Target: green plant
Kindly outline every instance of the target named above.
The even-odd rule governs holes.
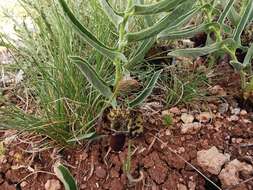
[[[223,10],[218,9],[219,5],[220,5],[218,1],[207,1],[203,0],[199,2],[204,8],[202,9],[204,16],[203,23],[193,27],[189,27],[184,29],[185,30],[165,31],[161,32],[158,36],[159,39],[174,39],[179,37],[183,38],[187,38],[191,37],[200,32],[206,32],[208,35],[208,39],[205,47],[197,48],[180,49],[173,51],[168,54],[170,56],[177,56],[196,57],[216,53],[222,54],[224,52],[229,54],[231,58],[230,64],[240,73],[241,77],[241,86],[243,90],[246,89],[247,83],[246,75],[251,74],[251,61],[253,54],[253,46],[247,47],[242,46],[241,41],[241,37],[242,33],[246,26],[252,23],[253,15],[253,1],[249,0],[243,2],[243,6],[239,12],[235,9],[234,5],[236,1],[234,0],[229,0],[220,2],[222,7],[223,5]],[[239,62],[236,56],[236,50],[239,48],[248,53],[247,54],[242,64]],[[233,26],[227,25],[226,20],[227,18]],[[214,20],[214,16],[220,15],[217,21]],[[214,34],[215,38],[212,38],[212,34]]]
[[[173,119],[171,115],[164,115],[163,120],[164,125],[167,127],[171,126],[173,123]]]
[[[58,162],[54,164],[54,172],[55,174],[64,185],[65,190],[76,190],[78,189],[76,183],[75,179],[73,177],[68,169],[63,165],[59,162]]]
[[[15,28],[16,32],[20,39],[18,42],[14,41],[7,36],[1,35],[3,39],[3,45],[7,47],[13,53],[16,69],[22,69],[25,73],[25,79],[18,87],[22,93],[18,95],[28,101],[25,109],[12,105],[1,108],[1,127],[6,128],[13,128],[28,131],[33,131],[47,136],[61,144],[73,143],[73,139],[80,140],[90,138],[94,133],[93,125],[95,120],[103,109],[105,105],[105,100],[103,96],[93,89],[87,80],[73,64],[68,64],[68,55],[73,54],[82,56],[86,56],[89,61],[95,65],[94,68],[99,75],[111,82],[113,67],[101,55],[81,42],[81,38],[75,34],[64,20],[59,6],[55,0],[50,1],[51,6],[48,6],[47,1],[33,0],[20,0],[22,6],[26,11],[26,16],[21,23],[10,15],[6,15],[16,23]],[[86,1],[69,1],[70,6],[76,9],[81,8],[84,10],[78,12],[78,17],[88,26],[93,25],[95,19],[98,26],[93,31],[103,43],[115,44],[115,38],[107,19],[101,15],[104,13],[98,9],[99,4],[94,0],[88,0]],[[27,21],[31,22],[34,29],[32,31],[28,25]]]
[[[124,11],[122,12],[116,11],[107,0],[99,0],[101,7],[115,27],[116,33],[117,31],[118,41],[116,47],[109,47],[105,45],[100,41],[84,26],[81,23],[74,15],[64,0],[59,0],[60,3],[68,20],[75,29],[76,32],[91,46],[104,56],[110,59],[115,68],[114,80],[113,85],[113,89],[112,91],[107,83],[92,67],[88,61],[76,56],[70,56],[71,61],[80,69],[87,79],[93,86],[95,88],[108,99],[110,104],[115,108],[117,105],[117,97],[119,94],[120,82],[129,75],[129,65],[143,60],[145,54],[154,43],[158,34],[166,29],[166,31],[172,31],[173,29],[177,29],[184,25],[200,8],[194,8],[196,1],[185,0],[175,1],[177,0],[170,1],[164,0],[154,3],[146,5],[143,1],[138,1],[128,0]],[[132,108],[139,105],[141,103],[149,96],[157,81],[161,72],[162,71],[157,71],[152,76],[146,88],[134,99],[128,102],[128,106]],[[136,32],[128,32],[128,27],[132,24],[130,18],[136,16],[143,16],[146,23],[146,28]],[[140,47],[131,53],[132,56],[127,59],[125,53],[126,48],[133,42],[140,42]],[[149,15],[158,14],[161,13],[167,13],[155,23],[154,22]]]

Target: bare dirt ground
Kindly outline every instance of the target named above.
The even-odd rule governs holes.
[[[131,140],[134,148],[132,151],[131,162],[131,180],[123,170],[123,165],[128,155],[127,140],[121,152],[109,151],[110,147],[109,138],[98,139],[87,146],[87,144],[63,149],[40,145],[48,143],[46,139],[40,136],[32,135],[16,135],[15,131],[1,131],[0,136],[2,140],[0,166],[0,190],[13,190],[17,189],[28,190],[60,190],[64,188],[53,174],[52,166],[58,159],[69,168],[76,180],[80,189],[102,189],[119,190],[123,189],[172,190],[207,190],[226,189],[253,190],[253,108],[251,103],[242,101],[239,97],[238,85],[238,75],[233,72],[226,62],[221,62],[215,72],[214,84],[209,90],[209,98],[186,105],[181,105],[164,110],[161,106],[157,106],[160,102],[151,102],[146,105],[149,109],[144,115],[145,119],[144,132],[141,136]],[[167,113],[173,117],[173,126],[163,126],[162,119]]]

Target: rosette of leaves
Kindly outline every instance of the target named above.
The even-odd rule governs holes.
[[[236,0],[214,1],[208,1],[202,0],[199,4],[203,7],[202,14],[204,14],[205,18],[202,23],[196,26],[187,27],[183,30],[165,30],[158,34],[158,39],[165,39],[186,38],[190,38],[199,33],[204,32],[208,34],[207,42],[204,47],[196,48],[180,49],[173,51],[168,54],[171,56],[176,56],[195,57],[207,55],[213,53],[218,53],[222,54],[227,53],[230,55],[231,59],[230,63],[236,71],[240,73],[241,77],[241,85],[242,89],[248,91],[252,85],[252,79],[251,82],[247,82],[247,76],[250,76],[252,71],[251,64],[253,53],[253,44],[249,45],[249,47],[246,47],[241,44],[241,37],[244,30],[248,25],[252,24],[253,18],[253,1],[251,0],[242,1],[242,6],[241,10],[236,9],[235,6],[237,2]],[[246,55],[243,62],[239,62],[236,56],[236,51],[239,47]],[[211,34],[215,34],[215,39],[211,38]],[[218,16],[218,20],[213,18]],[[219,9],[220,6],[223,9]],[[230,23],[229,25],[226,23]]]
[[[74,11],[69,8],[65,0],[58,0],[65,14],[66,18],[78,34],[82,37],[85,42],[95,49],[105,57],[109,59],[114,66],[115,70],[113,89],[107,83],[95,70],[89,62],[83,58],[75,56],[70,56],[70,61],[79,68],[86,78],[93,86],[97,90],[108,99],[108,101],[113,107],[117,107],[117,97],[119,93],[121,81],[129,75],[128,66],[134,63],[139,63],[143,60],[145,55],[154,44],[159,36],[162,32],[172,32],[176,30],[180,30],[203,6],[196,6],[196,0],[163,0],[153,3],[145,4],[144,0],[127,0],[127,6],[123,12],[114,9],[112,4],[107,0],[98,0],[105,14],[114,26],[118,37],[118,42],[116,47],[110,47],[98,40],[96,36],[91,33],[75,16]],[[154,71],[154,72],[147,85],[134,99],[126,103],[131,109],[141,104],[151,93],[162,71]],[[136,32],[129,32],[128,27],[134,21],[130,18],[136,16],[143,17],[145,22],[145,27]],[[131,51],[130,56],[126,56],[125,50],[129,43],[137,43],[139,47]],[[156,15],[155,18],[159,18],[158,20],[154,20],[152,15]],[[183,35],[177,37],[179,38],[183,37]]]

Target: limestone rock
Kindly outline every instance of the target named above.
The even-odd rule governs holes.
[[[201,123],[197,122],[193,122],[195,123],[188,123],[182,124],[181,129],[181,133],[184,134],[195,134],[200,130],[202,126]]]
[[[244,180],[240,179],[239,174],[240,172],[244,172],[247,174],[251,174],[253,173],[253,169],[252,165],[247,164],[236,159],[234,159],[226,165],[224,169],[223,168],[219,175],[219,178],[222,184],[223,188],[227,188],[238,184]]]
[[[48,180],[45,185],[45,190],[60,190],[61,189],[61,185],[59,181],[60,180],[52,179],[50,180]]]
[[[210,122],[212,118],[212,114],[209,112],[204,112],[200,113],[199,116],[198,114],[196,118],[199,122],[203,123],[207,123]]]
[[[181,115],[181,120],[184,121],[182,122],[186,124],[191,123],[194,121],[194,116],[190,114],[184,113]]]
[[[220,172],[223,165],[230,160],[230,155],[220,153],[216,147],[214,145],[213,147],[207,150],[202,150],[197,152],[197,161],[198,165],[202,167],[205,171],[206,170],[212,174],[218,175]]]

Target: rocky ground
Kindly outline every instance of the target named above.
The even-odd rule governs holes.
[[[48,143],[46,138],[33,134],[19,134],[15,131],[9,130],[0,132],[1,141],[0,146],[0,190],[44,190],[62,190],[63,186],[53,173],[53,164],[59,160],[67,166],[76,179],[80,189],[102,189],[119,190],[123,189],[178,190],[211,190],[222,189],[253,190],[253,108],[251,103],[240,100],[238,93],[238,76],[231,73],[226,74],[217,72],[215,84],[208,89],[208,96],[204,99],[185,105],[179,105],[166,110],[158,101],[153,101],[146,104],[141,108],[145,116],[144,134],[131,140],[133,148],[131,155],[131,175],[127,175],[123,170],[128,151],[126,142],[122,150],[117,152],[111,150],[109,137],[99,139],[89,144],[84,144],[63,149]],[[167,126],[162,122],[165,116],[173,117],[173,124]],[[223,72],[226,64],[221,63],[217,69]],[[218,79],[223,76],[222,80]]]

